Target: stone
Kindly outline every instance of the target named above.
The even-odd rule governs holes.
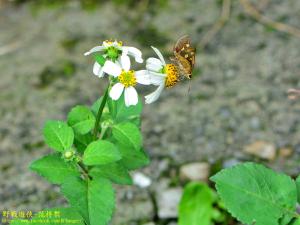
[[[254,155],[262,159],[265,159],[271,161],[275,159],[276,155],[276,149],[275,145],[269,142],[263,141],[257,141],[253,143],[244,147],[244,152],[248,153],[249,154]]]
[[[178,205],[180,201],[182,194],[182,189],[180,188],[170,188],[168,189],[160,191],[162,192],[157,193],[156,199],[158,208],[158,216],[160,219],[177,218],[178,216]]]
[[[210,166],[208,163],[204,162],[199,162],[195,163],[191,163],[181,166],[180,171],[180,179],[183,181],[202,181],[207,182],[210,174]]]
[[[150,186],[152,182],[151,179],[144,174],[139,172],[137,172],[133,174],[133,183],[141,188],[146,188]]]
[[[282,148],[279,149],[279,154],[280,156],[285,158],[290,157],[293,153],[293,149],[286,147]]]

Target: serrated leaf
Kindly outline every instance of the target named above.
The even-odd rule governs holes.
[[[120,145],[126,146],[129,148],[133,148],[133,150],[139,151],[142,146],[142,136],[137,126],[131,123],[127,122],[123,123],[121,123],[114,126],[112,130],[112,134],[113,136]]]
[[[112,185],[107,179],[96,179],[98,180],[93,180],[89,182],[89,204],[90,220],[90,224],[93,225],[107,225],[111,219],[114,209],[115,205],[114,192]]]
[[[77,106],[73,108],[68,115],[68,124],[72,127],[75,132],[81,134],[85,134],[92,130],[94,128],[95,122],[95,117],[88,107],[84,106]]]
[[[83,219],[80,214],[79,214],[72,208],[52,208],[50,209],[46,209],[40,212],[30,220],[20,219],[15,219],[11,221],[10,225],[24,225],[28,224],[43,225],[47,224],[50,225],[68,225],[72,224],[77,225],[85,225]]]
[[[70,177],[64,181],[61,187],[61,191],[67,199],[72,207],[83,217],[85,221],[89,224],[89,219],[88,200],[87,198],[88,194],[88,189],[87,182],[83,180],[80,178],[76,178]]]
[[[122,164],[118,163],[112,163],[110,164],[105,165],[101,166],[98,166],[91,169],[90,174],[94,179],[97,179],[99,177],[103,177],[111,180],[112,182],[120,184],[130,185],[133,183],[130,175],[127,170]]]
[[[184,192],[179,205],[179,225],[210,225],[212,220],[213,206],[213,194],[211,189],[205,184],[200,183],[196,182],[192,182],[185,187]]]
[[[127,107],[125,104],[124,98],[124,94],[122,94],[122,96],[116,101],[109,98],[108,100],[108,104],[109,110],[115,122],[115,123],[119,123],[127,121],[129,121],[135,124],[135,125],[139,125],[140,121],[140,115],[142,111],[142,102],[139,98],[138,104],[136,105]]]
[[[48,155],[42,158],[35,161],[30,165],[30,169],[36,172],[40,175],[45,178],[50,182],[56,184],[61,184],[67,177],[72,176],[76,177],[76,176],[80,177],[80,174],[76,166],[73,162],[66,162],[57,154],[51,154],[53,155]]]
[[[148,165],[150,163],[150,159],[149,158],[145,151],[142,149],[141,149],[138,151],[136,151],[132,149],[125,146],[119,145],[117,145],[118,148],[122,156],[122,158],[119,162],[129,170],[133,170],[141,168]]]
[[[73,143],[74,138],[74,134],[72,128],[70,127],[65,123],[61,121],[55,121],[51,120],[46,122],[43,132],[45,141],[48,145],[51,149],[52,148],[57,151],[61,152],[70,149]]]
[[[216,188],[228,211],[241,222],[247,224],[251,224],[255,221],[255,225],[276,225],[281,217],[286,214],[294,214],[297,199],[297,195],[295,182],[290,177],[283,174],[276,173],[270,169],[258,164],[252,163],[245,163],[223,170],[211,178],[212,181],[216,182]]]
[[[93,142],[89,144],[84,153],[83,160],[84,164],[87,165],[102,165],[111,163],[117,161],[121,159],[121,155],[115,145],[108,141],[103,140],[99,140]]]
[[[76,134],[75,137],[74,144],[75,146],[79,152],[83,153],[89,144],[94,141],[94,139],[91,133],[86,133],[88,134],[82,135]]]
[[[83,217],[87,224],[94,225],[107,225],[112,216],[113,211],[115,203],[114,196],[114,191],[111,183],[106,179],[101,178],[96,180],[88,181],[84,181],[80,179],[72,178],[66,180],[63,184],[61,190],[68,200],[72,207],[76,209]]]

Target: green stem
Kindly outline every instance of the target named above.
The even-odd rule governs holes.
[[[91,179],[91,178],[88,173],[88,171],[85,166],[80,160],[78,163],[78,164],[81,169],[82,170],[84,175],[87,179]]]
[[[109,84],[102,99],[97,115],[94,129],[93,133],[94,137],[94,139],[97,139],[99,128],[100,121],[103,111],[104,108],[108,97],[108,94],[110,85]]]

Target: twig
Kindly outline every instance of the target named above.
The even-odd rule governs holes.
[[[263,15],[247,0],[240,0],[240,3],[243,7],[246,13],[252,17],[259,22],[274,29],[278,31],[284,32],[297,37],[300,38],[300,29],[297,28],[286,24],[274,21],[267,17]]]
[[[222,9],[220,17],[215,23],[212,27],[204,36],[200,42],[200,44],[201,48],[205,48],[208,43],[213,39],[215,35],[219,32],[229,19],[230,18],[231,4],[231,0],[223,0]]]

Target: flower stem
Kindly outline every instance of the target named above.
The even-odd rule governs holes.
[[[110,85],[109,84],[102,99],[97,115],[94,129],[93,133],[94,137],[94,139],[97,139],[99,128],[100,121],[103,111],[104,108],[107,101],[108,95],[108,93]]]

